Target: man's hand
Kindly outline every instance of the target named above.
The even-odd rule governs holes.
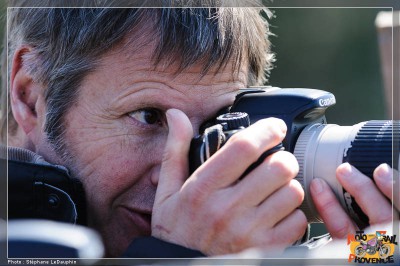
[[[374,172],[374,176],[375,184],[371,179],[360,172],[348,163],[344,163],[337,168],[336,175],[339,182],[354,198],[364,213],[368,216],[370,225],[381,224],[389,222],[398,219],[398,210],[400,210],[400,205],[399,198],[394,198],[392,193],[393,179],[398,173],[393,171],[387,164],[383,164],[377,167]],[[318,211],[332,237],[337,238],[346,238],[349,233],[354,234],[356,230],[356,227],[351,219],[343,209],[327,183],[321,179],[314,179],[311,183],[310,189],[313,200]],[[392,212],[392,205],[391,200],[394,206],[397,211]]]
[[[281,250],[294,242],[304,234],[307,224],[304,213],[296,208],[302,203],[304,195],[301,185],[294,179],[298,171],[298,165],[294,156],[289,152],[279,151],[269,156],[260,165],[241,180],[238,179],[252,163],[256,161],[263,152],[279,144],[285,136],[287,126],[279,119],[264,119],[231,137],[227,143],[188,178],[188,152],[193,132],[189,119],[180,111],[171,109],[167,113],[169,132],[159,179],[152,219],[152,236],[201,251],[207,255],[215,255],[237,252],[247,248],[256,247]]]

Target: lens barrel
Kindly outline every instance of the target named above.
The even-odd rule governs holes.
[[[398,169],[399,155],[398,147],[399,145],[399,124],[393,123],[393,121],[368,121],[361,127],[352,143],[352,148],[348,150],[347,155],[343,158],[343,162],[348,162],[364,174],[372,179],[375,168],[382,163],[386,163],[393,168]],[[352,196],[348,208],[352,209],[357,217],[361,226],[368,226],[368,217],[363,213],[361,209],[355,201]],[[345,189],[343,189],[343,193],[347,193]]]
[[[294,153],[299,163],[300,168],[299,173],[296,179],[301,183],[306,193],[304,202],[301,207],[310,222],[318,222],[320,219],[311,198],[309,186],[312,179],[317,178],[321,178],[325,180],[332,189],[343,207],[360,227],[364,227],[368,225],[368,218],[362,211],[354,199],[339,183],[336,179],[336,169],[341,163],[348,162],[363,173],[371,178],[376,167],[383,163],[386,163],[397,170],[399,166],[399,147],[400,133],[399,122],[389,120],[385,121],[375,120],[361,123],[351,126],[341,126],[329,124],[315,124],[307,126],[300,135],[295,146]]]
[[[382,161],[393,167],[392,160],[399,157],[398,153],[394,154],[393,152],[395,147],[396,141],[399,142],[399,124],[393,124],[393,121],[368,121],[361,127],[352,143],[352,147],[342,161],[348,162],[354,166],[364,174],[372,178],[375,169]],[[395,158],[391,158],[393,154]]]

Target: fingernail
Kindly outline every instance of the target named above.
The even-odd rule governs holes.
[[[353,169],[353,168],[349,163],[345,163],[343,164],[342,164],[340,168],[338,170],[338,174],[339,174],[343,177],[347,178],[352,176],[354,172]]]
[[[316,178],[312,180],[311,184],[311,188],[314,192],[319,194],[319,193],[323,192],[324,188],[324,185],[322,180],[318,178]]]
[[[389,165],[385,163],[386,164],[382,164],[377,168],[375,173],[376,177],[382,180],[387,180],[391,179],[391,169]]]
[[[178,116],[179,118],[179,114],[182,112],[180,110],[176,109],[168,109],[165,114],[167,119],[168,126],[172,126],[169,124],[174,122],[171,121],[175,120],[175,122]]]
[[[180,112],[176,109],[168,109],[166,112],[167,119],[169,119],[172,117],[170,116],[175,116],[177,112]]]

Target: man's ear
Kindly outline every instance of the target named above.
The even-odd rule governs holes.
[[[24,61],[25,55],[29,55],[33,50],[29,47],[23,47],[15,51],[13,58],[10,79],[10,102],[13,115],[19,126],[31,141],[35,141],[31,138],[37,138],[41,130],[40,115],[42,114],[38,114],[38,109],[40,105],[38,101],[43,101],[43,87],[36,82],[34,82],[32,75],[29,71],[27,66],[27,62]]]

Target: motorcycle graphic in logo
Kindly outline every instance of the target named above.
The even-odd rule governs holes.
[[[362,231],[357,231],[357,234],[348,236],[347,244],[350,245],[350,253],[349,257],[348,262],[369,263],[394,263],[393,256],[395,248],[395,245],[397,245],[396,239],[396,235],[393,236],[385,235],[386,231],[378,231],[374,234],[366,234]]]
[[[383,241],[383,237],[378,231],[376,235],[369,234],[369,240],[365,241],[361,239],[360,244],[355,247],[355,252],[354,252],[357,257],[363,258],[366,254],[373,255],[377,253],[378,253],[380,259],[386,259],[391,253],[391,249],[392,251],[391,245],[386,243],[384,245]]]

